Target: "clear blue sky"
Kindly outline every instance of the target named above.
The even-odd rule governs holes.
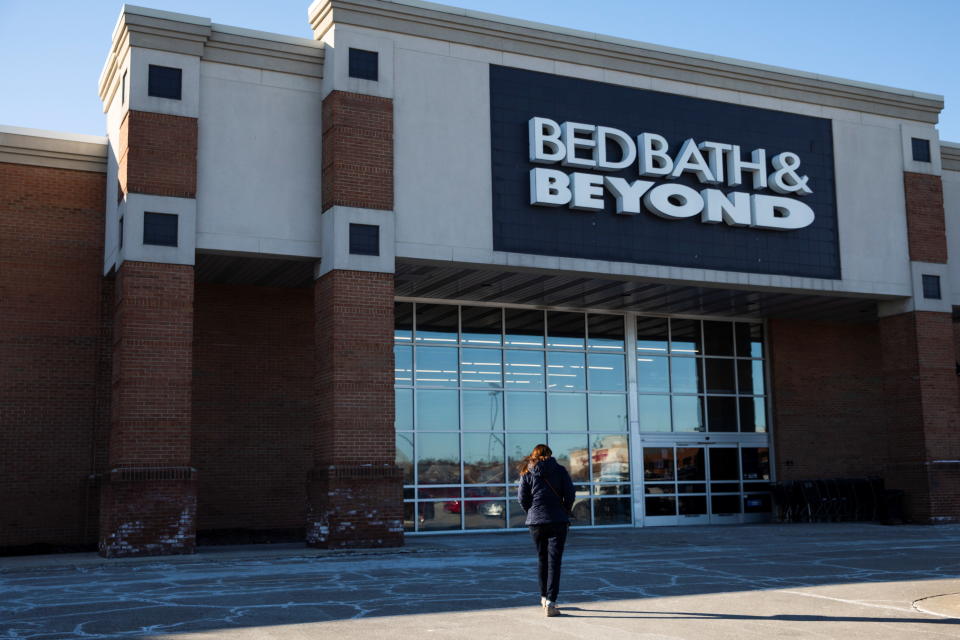
[[[789,2],[726,0],[446,0],[451,5],[665,45],[946,96],[939,129],[942,140],[960,141],[960,0],[808,0]],[[97,80],[110,44],[110,36],[122,3],[114,0],[0,0],[0,124],[101,135],[105,127],[97,94]],[[310,0],[137,0],[136,4],[209,18],[218,23],[311,38],[305,12]]]

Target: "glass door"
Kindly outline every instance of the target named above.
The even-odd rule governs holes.
[[[764,447],[746,446],[735,443],[711,444],[700,442],[665,442],[661,444],[647,442],[642,447],[642,486],[636,495],[642,495],[643,526],[711,524],[734,524],[744,522],[757,522],[769,519],[770,510],[768,449]]]

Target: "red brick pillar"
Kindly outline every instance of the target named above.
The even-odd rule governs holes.
[[[403,543],[402,512],[402,473],[395,463],[393,360],[394,257],[393,252],[393,104],[388,98],[333,90],[323,101],[323,212],[321,222],[325,248],[315,287],[316,392],[315,397],[314,464],[308,484],[307,544],[314,546],[397,546]],[[376,242],[355,253],[350,238],[354,225],[360,225],[365,232],[374,231]]]
[[[909,248],[914,284],[914,296],[903,311],[883,317],[879,322],[883,364],[885,421],[889,445],[885,477],[887,487],[905,491],[906,516],[910,521],[925,523],[960,522],[960,396],[957,383],[954,332],[948,297],[951,291],[943,284],[940,298],[928,298],[920,285],[920,276],[928,273],[939,277],[946,272],[947,252],[941,179],[935,175],[908,172],[903,175]]]
[[[338,547],[349,546],[397,546],[403,543],[402,514],[402,478],[395,461],[393,368],[393,274],[337,270],[324,274],[315,284],[316,396],[314,443],[315,465],[308,486],[309,505],[306,542],[312,546]]]
[[[889,442],[886,487],[905,490],[907,519],[914,522],[931,523],[960,521],[960,443],[960,415],[954,357],[952,320],[949,314],[932,312],[909,312],[880,319],[883,364],[886,425]]]
[[[193,553],[195,543],[196,488],[195,473],[190,465],[193,314],[194,275],[192,266],[127,261],[117,273],[114,326],[112,423],[109,452],[109,468],[101,496],[100,554],[108,557],[181,553]]]

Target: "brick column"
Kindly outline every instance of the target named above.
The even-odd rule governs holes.
[[[909,250],[914,279],[914,297],[906,311],[882,317],[879,322],[882,352],[885,422],[889,445],[885,477],[888,488],[905,490],[906,517],[913,522],[932,523],[960,521],[960,418],[960,394],[956,376],[954,329],[947,300],[927,299],[918,288],[916,274],[927,272],[939,274],[947,261],[947,252],[941,179],[936,175],[907,172],[903,175]],[[949,288],[943,286],[942,296],[949,296]]]
[[[322,276],[315,284],[316,396],[314,443],[315,464],[308,486],[309,505],[306,542],[313,546],[397,546],[402,544],[402,482],[400,470],[395,464],[393,368],[393,274],[335,270]]]
[[[307,544],[314,546],[397,546],[403,543],[402,514],[402,473],[395,463],[393,360],[394,257],[393,252],[393,104],[389,98],[334,91],[323,102],[323,202],[322,227],[324,250],[314,289],[316,364],[314,463],[308,483]],[[351,252],[350,230],[356,223],[376,232],[377,244],[357,253]]]
[[[907,516],[912,522],[931,523],[960,521],[960,441],[960,417],[953,345],[953,325],[949,314],[930,312],[910,312],[880,319],[880,329],[882,350],[886,425],[889,442],[886,487],[905,490]]]
[[[193,305],[194,276],[192,266],[126,261],[117,274],[114,325],[112,427],[110,436],[109,471],[103,486],[101,498],[100,553],[107,557],[193,552],[195,543],[196,485],[194,470],[190,466]]]

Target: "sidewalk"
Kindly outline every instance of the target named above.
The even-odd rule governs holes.
[[[845,523],[632,529],[573,530],[564,560],[560,618],[545,619],[537,603],[534,550],[526,532],[408,538],[405,548],[392,550],[320,551],[293,544],[205,548],[193,556],[104,560],[93,554],[0,558],[0,638],[168,638],[199,639],[460,638],[615,638],[717,640],[787,638],[896,639],[960,637],[960,526],[919,527]]]

